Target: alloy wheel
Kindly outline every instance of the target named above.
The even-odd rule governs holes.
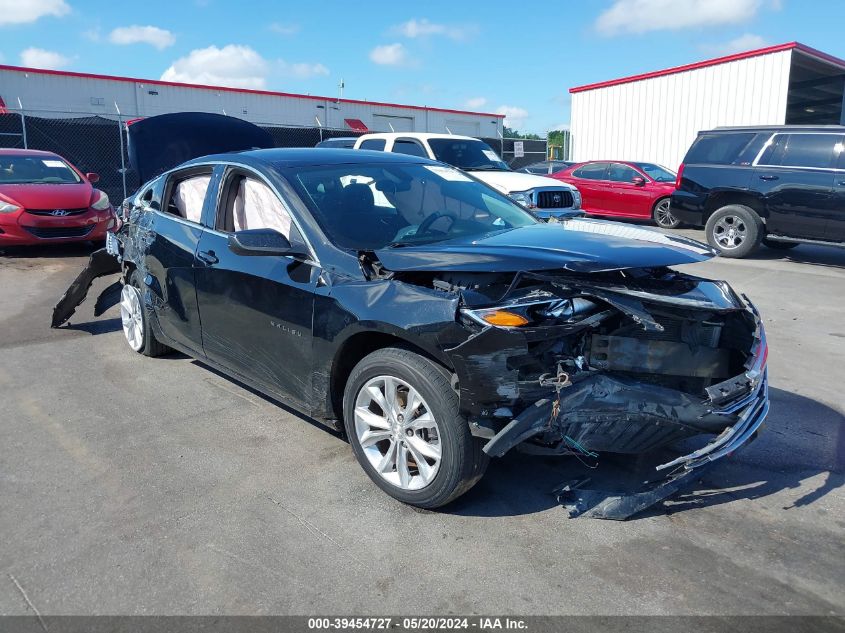
[[[358,442],[370,464],[385,481],[404,490],[418,490],[430,484],[438,472],[442,457],[441,435],[436,421],[428,405],[416,389],[403,380],[392,376],[383,375],[370,379],[359,391],[355,400],[354,425]]]
[[[717,221],[713,229],[713,236],[719,247],[729,250],[738,248],[745,242],[748,237],[748,230],[743,220],[737,216],[733,215],[726,215]]]
[[[141,300],[139,291],[131,285],[127,284],[123,286],[121,294],[120,309],[122,326],[125,337],[131,348],[135,351],[140,351],[144,343],[144,330]]]
[[[658,225],[663,228],[673,228],[678,225],[678,221],[672,213],[670,207],[670,201],[666,199],[658,204],[655,209],[655,220]]]

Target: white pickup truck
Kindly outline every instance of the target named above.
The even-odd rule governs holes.
[[[408,154],[437,160],[461,169],[505,194],[515,201],[530,209],[539,217],[546,219],[559,216],[580,208],[582,196],[574,186],[552,178],[512,171],[490,146],[478,139],[464,136],[430,133],[372,133],[358,137],[354,149],[374,150]]]

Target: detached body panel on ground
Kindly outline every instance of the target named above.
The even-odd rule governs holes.
[[[378,152],[319,149],[311,150],[259,150],[194,159],[152,180],[123,205],[121,227],[57,306],[53,326],[63,323],[83,298],[92,277],[115,270],[105,262],[110,253],[123,272],[118,283],[124,332],[134,350],[155,356],[170,347],[185,352],[347,434],[358,459],[373,481],[397,499],[424,507],[438,507],[463,493],[482,476],[488,459],[515,448],[548,454],[643,453],[684,437],[716,435],[712,443],[659,467],[674,477],[730,453],[755,435],[767,412],[766,341],[761,320],[751,304],[725,284],[678,273],[671,266],[704,261],[715,254],[706,245],[649,229],[587,219],[541,222],[495,190],[446,165],[423,158]]]

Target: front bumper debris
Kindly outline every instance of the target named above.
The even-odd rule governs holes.
[[[657,465],[654,470],[666,474],[662,479],[648,482],[644,490],[632,493],[621,493],[583,488],[587,481],[568,482],[554,491],[574,516],[623,520],[672,495],[706,466],[734,452],[755,438],[769,412],[768,378],[766,365],[768,349],[765,332],[756,309],[745,297],[749,311],[755,316],[756,328],[743,373],[706,388],[704,397],[604,373],[595,374],[557,388],[557,395],[537,401],[523,411],[485,444],[483,450],[491,456],[499,456],[519,445],[528,451],[597,457],[593,451],[615,453],[644,453],[679,439],[705,434],[717,435],[714,439],[699,449]]]

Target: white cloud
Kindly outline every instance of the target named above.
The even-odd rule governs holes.
[[[513,129],[518,129],[523,128],[529,113],[523,108],[515,106],[503,105],[496,108],[496,113],[505,115],[504,124],[506,126]]]
[[[734,24],[745,22],[754,17],[763,4],[763,0],[616,0],[613,5],[600,15],[595,24],[596,29],[603,35],[610,36],[622,33],[643,33],[662,30],[677,30],[689,28]]]
[[[24,24],[34,22],[42,17],[48,16],[61,17],[70,12],[70,6],[63,0],[0,0],[0,25]]]
[[[169,47],[175,43],[175,37],[170,31],[153,26],[147,26],[134,25],[130,26],[114,28],[109,35],[109,41],[114,44],[123,45],[128,45],[140,43],[148,44],[160,50]]]
[[[768,45],[767,40],[759,35],[746,33],[729,41],[710,45],[703,45],[700,47],[703,52],[714,55],[729,55],[735,53],[762,48]]]
[[[297,24],[289,23],[272,22],[268,28],[273,32],[285,36],[290,36],[299,32],[301,27]]]
[[[30,47],[21,52],[20,59],[21,66],[46,69],[58,69],[67,66],[71,61],[71,59],[57,52],[42,49],[33,47]]]
[[[370,51],[369,58],[375,63],[381,65],[391,65],[396,66],[406,64],[408,61],[407,49],[400,43],[389,44],[377,46]]]
[[[289,63],[279,59],[278,65],[281,74],[285,76],[301,79],[305,79],[317,76],[325,76],[330,74],[329,68],[320,63],[309,63],[305,62],[297,63]]]
[[[557,131],[564,131],[569,130],[571,124],[567,123],[559,123],[559,124],[552,126],[548,128],[548,132]]]
[[[464,103],[464,107],[470,109],[475,109],[480,108],[486,105],[487,99],[483,97],[475,97],[467,99]]]
[[[466,38],[475,33],[478,27],[472,26],[462,26],[434,23],[425,18],[419,20],[413,19],[398,25],[392,27],[391,32],[409,38],[423,38],[435,36],[444,36],[454,40],[461,40]]]
[[[167,81],[257,89],[266,88],[266,78],[270,66],[267,61],[252,48],[242,45],[228,45],[221,48],[214,46],[193,50],[186,56],[178,59],[161,74],[161,79]]]

